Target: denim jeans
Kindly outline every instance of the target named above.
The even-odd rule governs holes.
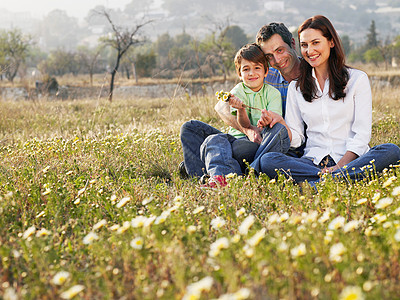
[[[277,122],[272,128],[268,127],[265,127],[262,132],[262,141],[254,157],[254,161],[249,165],[255,170],[257,175],[261,171],[260,162],[262,156],[266,153],[270,152],[287,153],[290,147],[290,141],[287,130],[285,126]]]
[[[222,175],[226,175],[231,173],[235,173],[241,175],[242,171],[239,162],[233,157],[232,148],[232,144],[236,138],[231,135],[223,133],[219,133],[208,136],[203,143],[200,148],[200,156],[201,160],[205,163],[207,174],[211,176]]]
[[[264,154],[260,159],[260,170],[270,178],[275,178],[278,171],[286,177],[291,177],[296,183],[307,181],[313,185],[321,180],[320,172],[324,167],[326,165],[315,165],[312,160],[304,157],[299,158],[291,157],[281,153],[268,152]],[[331,173],[336,178],[349,178],[353,180],[359,180],[368,177],[368,170],[365,166],[371,165],[372,167],[370,171],[374,171],[378,173],[392,164],[396,164],[400,159],[400,148],[396,145],[388,143],[373,147],[365,154],[359,157],[343,167]],[[332,166],[331,162],[328,166]]]
[[[213,127],[203,122],[196,120],[191,120],[184,123],[181,128],[180,135],[183,153],[185,167],[188,175],[193,176],[197,176],[199,177],[207,173],[205,164],[200,158],[200,148],[202,144],[208,136],[222,132]]]
[[[251,142],[249,143],[244,142],[248,138],[241,138],[237,139],[230,135],[221,133],[212,135],[206,138],[200,149],[200,153],[201,159],[205,164],[207,172],[210,176],[221,175],[226,175],[230,173],[235,173],[241,175],[243,171],[242,167],[237,159],[238,155],[234,156],[233,153],[233,149],[238,150],[240,145],[241,155],[239,152],[239,156],[249,155],[250,151],[256,150],[247,161],[252,162],[250,166],[254,168],[258,172],[260,171],[259,162],[260,157],[265,153],[272,151],[286,153],[290,146],[290,140],[286,128],[280,124],[276,124],[273,128],[265,127],[261,134],[263,139],[260,145]],[[246,145],[250,146],[250,150],[246,149]],[[253,144],[257,145],[257,150],[253,145]]]

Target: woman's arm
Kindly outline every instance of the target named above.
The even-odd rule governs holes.
[[[344,155],[338,162],[335,166],[330,167],[326,167],[323,169],[322,170],[323,173],[330,173],[335,171],[343,167],[352,161],[358,158],[359,156],[353,152],[349,151],[347,151]]]

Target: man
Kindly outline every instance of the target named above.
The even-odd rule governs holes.
[[[256,38],[256,42],[264,52],[271,67],[265,81],[280,91],[282,98],[283,113],[285,111],[287,88],[290,82],[298,77],[300,70],[300,61],[295,49],[295,41],[290,32],[282,23],[271,23],[262,27],[257,34]],[[182,125],[180,134],[184,158],[184,163],[181,163],[180,170],[181,175],[186,174],[199,177],[203,175],[206,168],[205,164],[200,158],[200,148],[207,137],[221,132],[208,124],[195,120],[191,120]],[[254,126],[247,128],[242,128],[237,122],[236,117],[230,113],[229,104],[221,101],[216,104],[215,109],[221,118],[226,124],[243,132],[248,138],[239,139],[234,141],[231,147],[225,147],[226,152],[223,156],[230,160],[232,158],[238,161],[244,169],[243,159],[250,162],[253,160],[258,147],[262,140],[261,135],[261,129]]]

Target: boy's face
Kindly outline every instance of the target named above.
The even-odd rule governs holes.
[[[240,69],[240,78],[247,87],[256,92],[260,90],[262,88],[264,81],[264,77],[266,76],[266,72],[263,65],[260,63],[256,63],[243,59],[242,58]]]

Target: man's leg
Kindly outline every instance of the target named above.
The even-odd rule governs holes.
[[[204,163],[200,158],[200,148],[205,139],[209,136],[213,134],[217,134],[221,132],[215,128],[203,122],[196,120],[191,120],[183,124],[180,131],[180,135],[184,159],[184,162],[187,173],[191,176],[196,176],[201,177],[206,171],[206,167]]]
[[[268,127],[263,128],[262,135],[263,139],[255,155],[255,159],[250,165],[258,174],[260,171],[260,159],[264,154],[268,152],[272,152],[287,153],[290,147],[290,141],[286,127],[284,125],[277,123],[272,128]]]
[[[363,155],[351,162],[344,168],[339,169],[332,173],[336,177],[348,177],[353,180],[360,180],[368,176],[372,172],[380,173],[384,169],[389,167],[390,165],[398,163],[400,159],[400,148],[394,144],[389,143],[376,146],[370,149],[367,153]]]
[[[200,157],[202,161],[204,161],[208,175],[212,177],[218,175],[226,175],[230,173],[242,174],[240,166],[237,160],[233,158],[232,149],[232,144],[235,138],[228,134],[221,133],[208,136],[203,143],[200,148]]]
[[[237,140],[233,141],[232,146],[233,158],[235,158],[238,162],[240,166],[243,173],[247,170],[247,165],[243,162],[251,163],[254,159],[256,153],[259,146],[259,144],[252,142],[246,137],[236,139]]]

